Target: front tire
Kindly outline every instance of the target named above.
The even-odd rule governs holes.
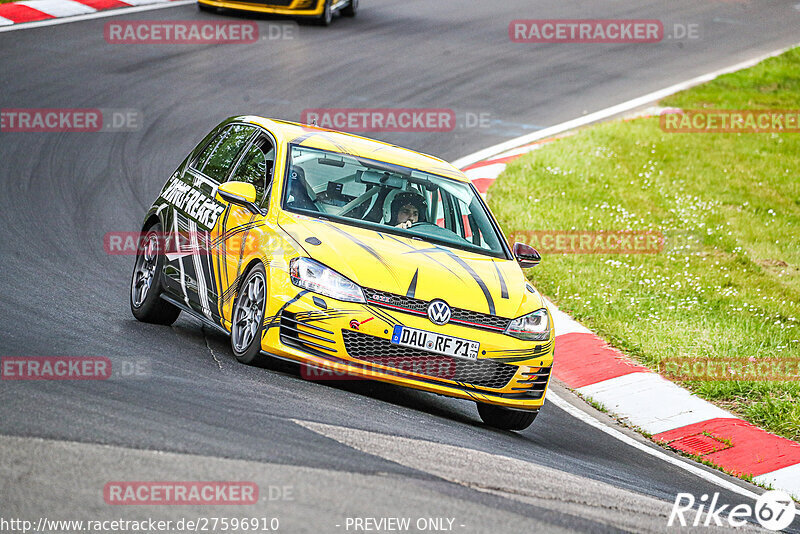
[[[478,412],[481,418],[487,425],[503,430],[514,430],[519,431],[528,428],[534,421],[538,415],[538,411],[527,411],[515,410],[493,405],[481,403],[477,403]]]
[[[130,297],[130,305],[133,315],[140,321],[154,324],[169,325],[173,324],[178,317],[181,310],[172,304],[161,299],[162,282],[164,262],[164,243],[163,234],[160,223],[156,223],[147,229],[143,240],[137,250],[136,261],[131,280]]]
[[[259,263],[251,268],[243,283],[234,303],[231,321],[231,347],[238,361],[245,364],[254,364],[260,359],[264,316],[266,305],[266,276],[264,266]]]
[[[203,12],[213,13],[217,13],[220,11],[216,7],[203,4],[199,2],[197,4],[198,9]]]
[[[324,5],[323,12],[315,20],[316,24],[323,26],[329,26],[333,19],[333,14],[332,9],[331,0],[325,0]]]
[[[358,10],[358,4],[359,0],[350,0],[350,3],[344,8],[343,8],[341,12],[343,16],[348,17],[356,17]]]

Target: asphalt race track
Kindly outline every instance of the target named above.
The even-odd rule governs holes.
[[[473,404],[389,386],[362,382],[313,382],[302,380],[296,367],[276,362],[261,369],[237,364],[226,338],[184,314],[172,328],[138,323],[129,312],[128,287],[134,257],[106,254],[102,239],[108,231],[138,231],[143,215],[176,165],[210,128],[227,116],[247,113],[298,121],[306,108],[379,107],[447,108],[455,111],[460,126],[446,133],[376,133],[368,135],[452,160],[471,152],[798,42],[800,14],[795,0],[555,1],[509,0],[501,2],[363,0],[357,19],[338,18],[329,29],[300,24],[294,39],[262,40],[255,44],[199,45],[107,44],[102,31],[110,20],[237,20],[233,16],[202,13],[190,5],[0,34],[0,108],[77,108],[132,109],[142,114],[142,127],[132,132],[64,133],[0,133],[0,277],[0,356],[106,356],[119,366],[140,364],[140,372],[103,381],[2,381],[0,390],[0,513],[4,517],[80,519],[210,516],[278,517],[283,532],[346,532],[347,517],[454,518],[454,532],[664,531],[677,493],[720,494],[719,504],[752,501],[620,442],[549,403],[529,430],[515,434],[484,427]],[[701,38],[652,44],[513,44],[508,37],[509,21],[526,18],[637,18],[698,25]],[[103,485],[114,480],[251,480],[260,486],[262,503],[247,508],[113,507],[103,503]],[[603,421],[614,423],[554,384],[553,391]],[[467,114],[490,117],[488,128],[466,127]],[[289,487],[292,493],[270,501],[268,487]],[[720,474],[722,478],[758,494],[763,490]],[[263,30],[280,21],[249,17]]]

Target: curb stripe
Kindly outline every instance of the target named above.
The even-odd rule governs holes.
[[[129,4],[116,0],[75,0],[94,9],[99,11],[102,10],[118,8],[124,7],[128,7]]]
[[[800,444],[767,432],[748,422],[735,418],[717,418],[654,435],[653,439],[666,443],[671,446],[678,441],[700,436],[717,442],[716,446],[721,450],[706,452],[692,447],[680,448],[685,452],[702,456],[718,465],[723,465],[726,469],[739,474],[761,475],[788,467],[800,463]]]
[[[73,0],[27,0],[15,3],[21,6],[25,6],[56,18],[93,13],[97,10]]]
[[[138,6],[163,3],[170,0],[125,0],[125,3],[132,6]]]
[[[29,22],[25,20],[23,24],[13,24],[5,26],[0,26],[0,33],[12,31],[17,31],[58,25],[96,19],[107,18],[129,14],[145,12],[192,4],[196,4],[197,0],[168,0],[161,3],[141,6],[122,7],[114,9],[104,10],[99,11],[88,14],[72,16],[73,17],[51,18]]]
[[[513,159],[512,156],[518,157],[526,154],[540,148],[544,145],[557,140],[564,136],[562,135],[558,135],[522,146],[516,149],[506,151],[498,154],[492,157],[492,160],[501,160],[507,158]]]
[[[19,2],[0,4],[0,32],[19,30],[114,16],[196,3],[197,0],[42,0],[25,0]]]
[[[518,154],[509,155],[504,157],[500,157],[475,163],[466,167],[460,170],[466,173],[471,170],[496,164],[506,164],[514,160],[523,155],[528,153],[527,148],[525,151]]]
[[[634,362],[615,349],[607,346],[603,341],[547,300],[554,321],[556,332],[556,364],[554,368],[554,376],[582,394],[600,402],[614,414],[626,418],[628,422],[653,434],[652,439],[676,450],[699,456],[735,474],[742,475],[753,475],[756,482],[783,490],[800,499],[800,443],[772,434],[730,414]],[[580,346],[584,343],[594,349],[598,340],[603,346],[603,355],[595,362],[599,369],[591,369],[591,357]],[[619,374],[617,377],[594,382],[598,376]],[[585,387],[580,383],[591,383]]]
[[[22,4],[12,3],[8,4],[0,5],[0,16],[15,23],[34,21],[56,18],[52,16]]]
[[[494,179],[504,171],[507,165],[506,163],[493,163],[463,171],[471,180],[473,176],[479,178],[490,178]],[[511,159],[515,159],[520,156],[516,156]]]
[[[556,336],[555,347],[557,358],[557,364],[553,370],[554,376],[573,389],[577,389],[632,373],[651,373],[650,369],[635,363],[618,350],[611,347],[597,335],[588,333],[570,333]]]
[[[479,178],[475,179],[471,179],[471,181],[475,186],[479,193],[486,194],[488,190],[491,185],[495,180],[494,178]]]

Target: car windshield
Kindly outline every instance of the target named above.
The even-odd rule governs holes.
[[[368,159],[332,152],[290,145],[288,176],[284,184],[283,209],[313,216],[320,216],[343,223],[406,236],[495,257],[507,258],[503,240],[475,189],[470,184],[413,169]]]

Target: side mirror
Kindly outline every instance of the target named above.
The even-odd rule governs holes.
[[[265,215],[255,203],[256,197],[256,191],[254,186],[250,183],[233,181],[224,183],[219,186],[217,192],[218,196],[223,200],[227,202],[245,207],[254,214]]]
[[[513,252],[514,256],[521,268],[530,268],[538,265],[541,260],[541,256],[536,249],[526,244],[516,242],[513,247]]]

